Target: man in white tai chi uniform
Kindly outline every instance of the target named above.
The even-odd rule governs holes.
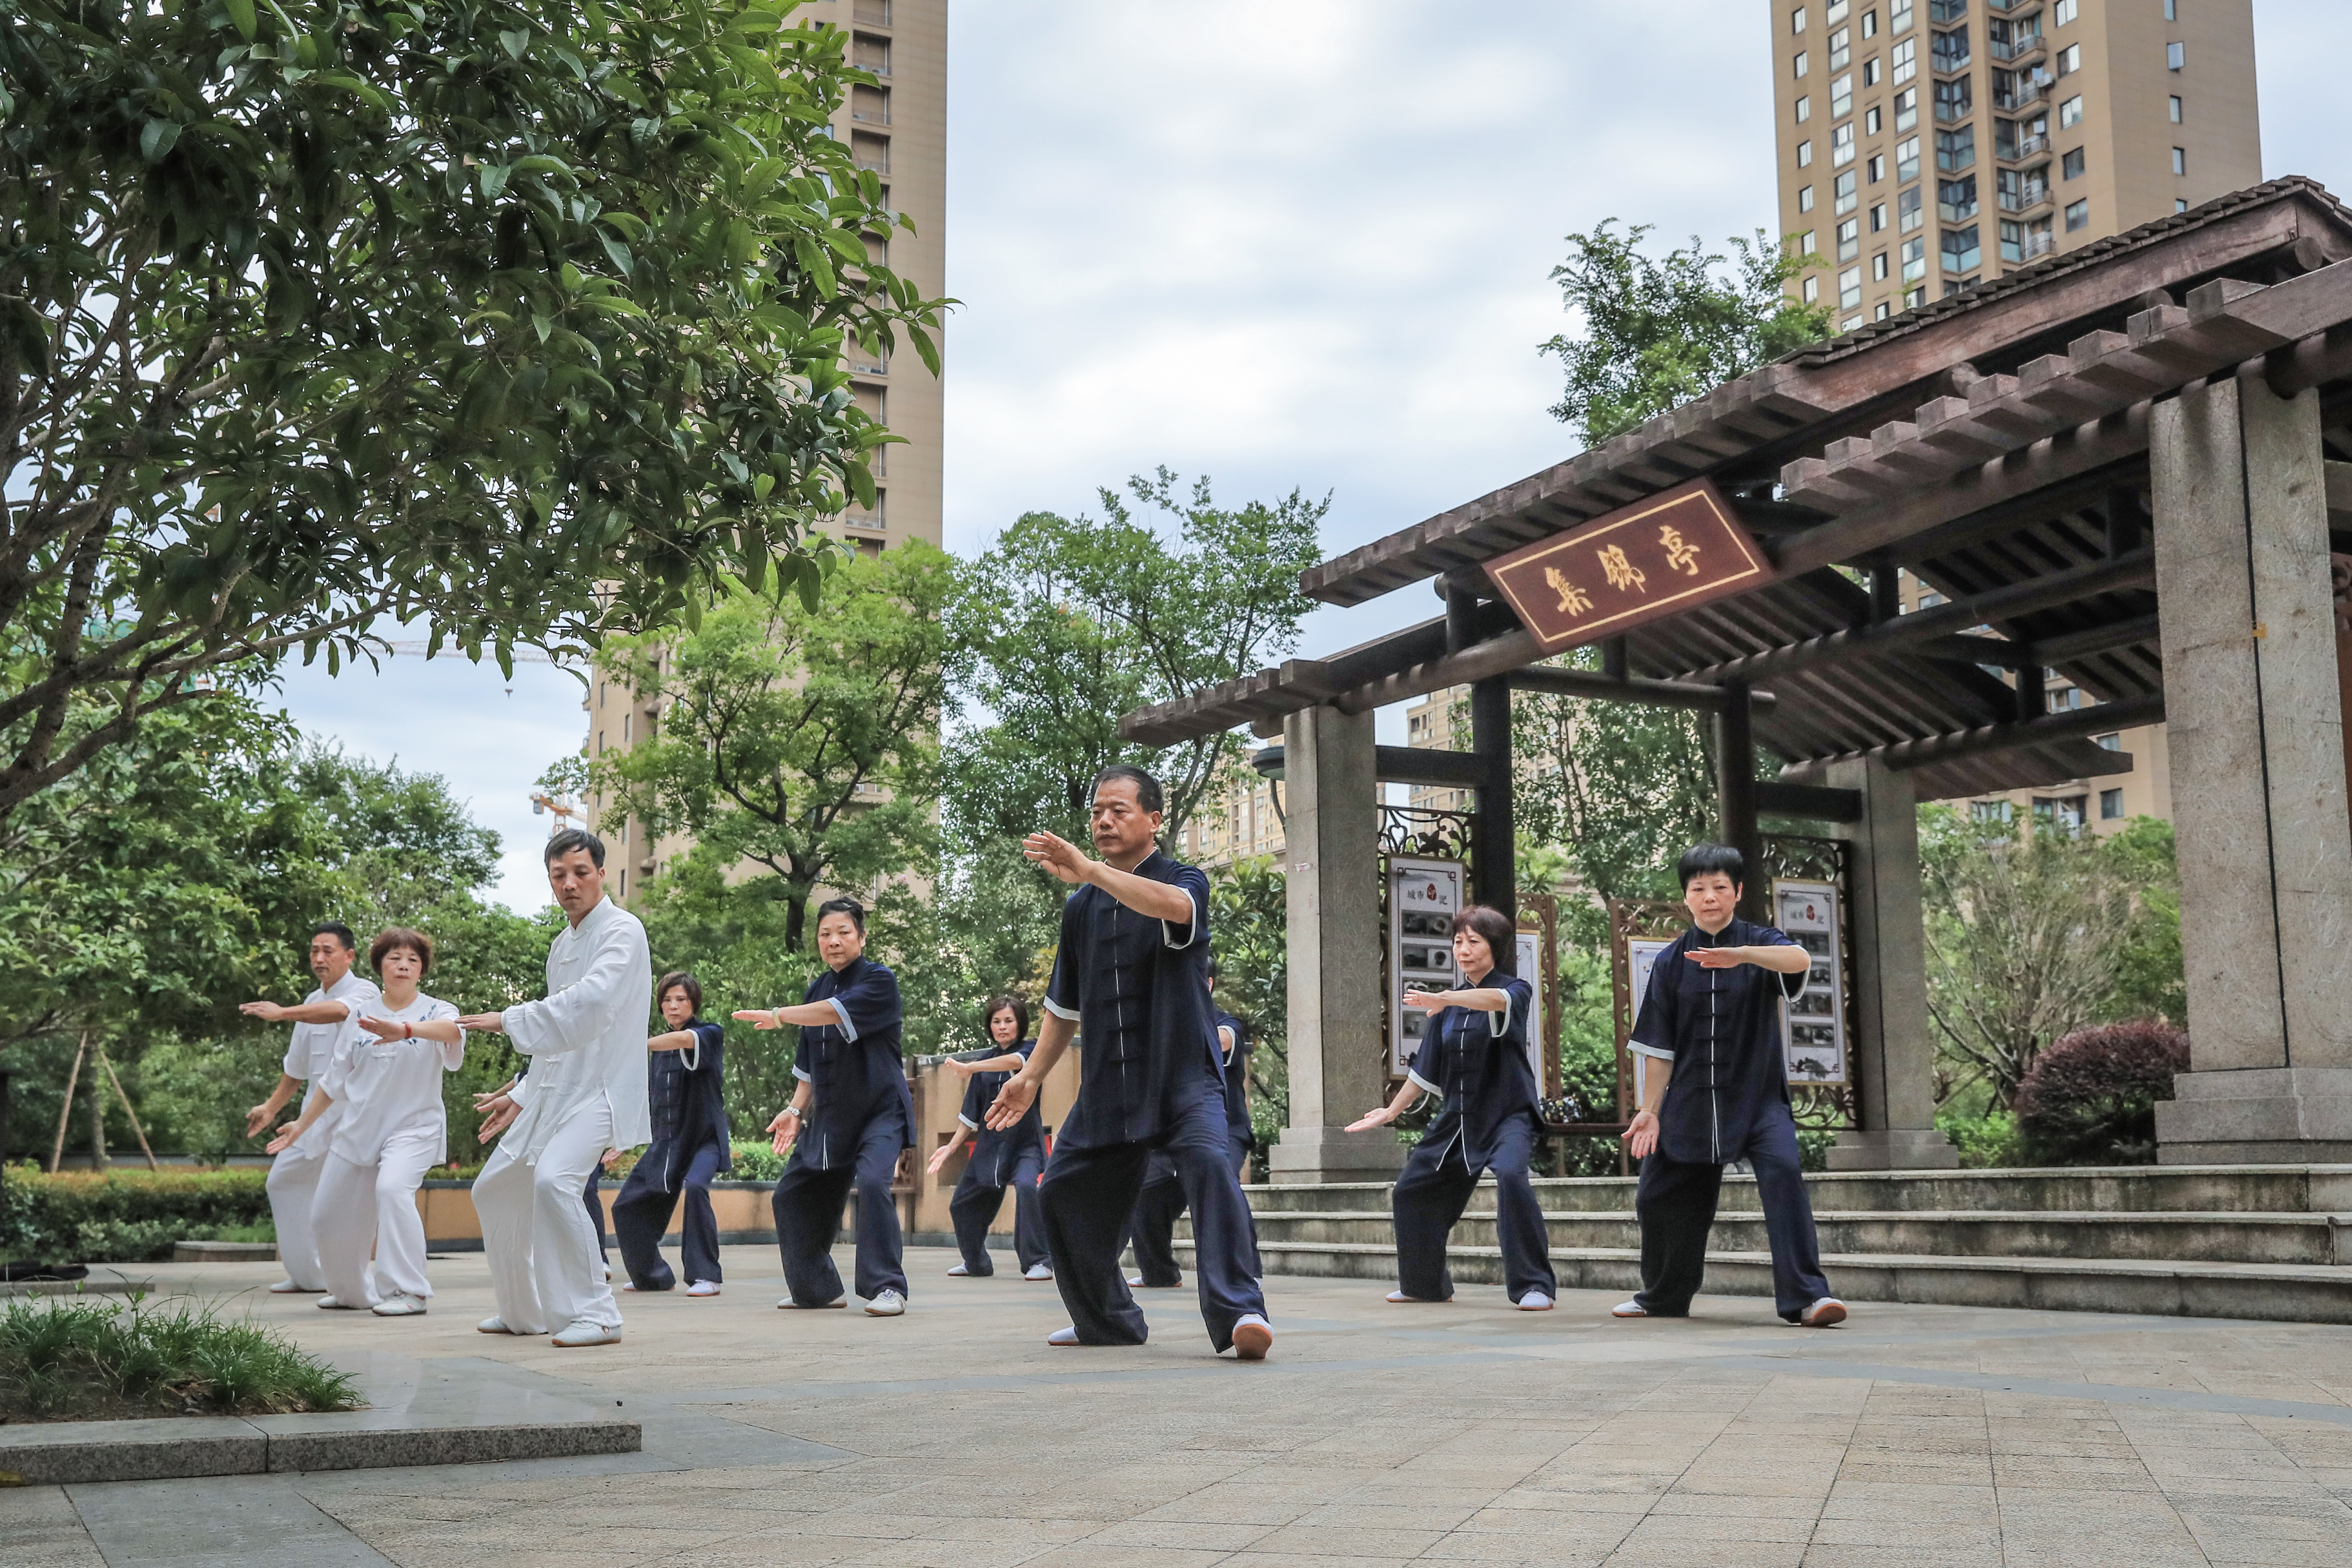
[[[569,828],[548,840],[544,856],[553,897],[572,924],[554,941],[547,963],[547,998],[458,1020],[466,1030],[504,1031],[516,1049],[532,1058],[520,1110],[473,1186],[499,1314],[478,1324],[484,1333],[554,1334],[554,1344],[568,1347],[618,1342],[622,1321],[583,1201],[584,1185],[607,1149],[644,1145],[651,1135],[645,1058],[653,982],[646,935],[639,920],[604,899],[604,845],[593,834]]]
[[[312,928],[308,962],[320,984],[294,1007],[263,1000],[243,1003],[240,1011],[252,1017],[295,1024],[278,1085],[268,1099],[247,1112],[247,1137],[257,1137],[306,1082],[312,1103],[304,1109],[320,1112],[289,1147],[275,1155],[266,1184],[286,1279],[268,1288],[276,1293],[323,1293],[326,1284],[312,1226],[315,1196],[343,1106],[323,1103],[322,1087],[336,1078],[338,1057],[352,1048],[358,1033],[355,1020],[360,1005],[381,1001],[377,986],[353,971],[357,945],[350,927],[339,921],[322,921]]]

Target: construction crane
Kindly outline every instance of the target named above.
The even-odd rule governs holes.
[[[582,815],[583,809],[578,804],[542,790],[534,790],[530,795],[534,815],[552,815],[555,819],[550,829],[551,837],[572,825],[572,818]]]
[[[433,644],[423,640],[392,640],[382,645],[390,655],[396,657],[429,657],[434,651]],[[564,661],[542,650],[529,648],[513,648],[509,655],[514,663],[539,663],[565,668]],[[444,643],[439,650],[444,657],[460,653],[455,645]],[[506,686],[506,695],[512,697],[511,681]]]

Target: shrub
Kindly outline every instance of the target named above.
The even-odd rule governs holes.
[[[2020,1086],[2017,1107],[2019,1127],[2032,1158],[2050,1163],[2148,1163],[2155,1159],[2154,1105],[2173,1096],[2173,1075],[2189,1070],[2189,1044],[2186,1032],[2155,1019],[2082,1028],[2063,1037],[2042,1052]]]
[[[270,1217],[263,1168],[43,1173],[28,1163],[9,1168],[0,1203],[0,1258],[55,1263],[158,1261],[168,1259],[175,1241],[208,1237],[265,1225]]]
[[[725,1179],[741,1182],[774,1182],[781,1178],[783,1162],[773,1152],[772,1144],[767,1142],[735,1141],[731,1144],[732,1170],[725,1173]]]

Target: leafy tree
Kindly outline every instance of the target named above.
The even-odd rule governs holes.
[[[1764,232],[1728,240],[1737,260],[1706,251],[1698,239],[1659,258],[1642,249],[1654,226],[1635,224],[1621,233],[1612,218],[1587,234],[1568,235],[1569,257],[1550,273],[1567,309],[1579,318],[1579,332],[1555,334],[1538,351],[1560,358],[1566,378],[1562,399],[1549,410],[1555,418],[1576,427],[1588,447],[1596,446],[1727,381],[1829,334],[1828,308],[1805,304],[1787,292],[1787,284],[1818,262],[1769,243]]]
[[[2099,1005],[2098,1017],[2104,1021],[2153,1018],[2178,1023],[2186,1018],[2185,972],[2179,928],[2179,895],[2173,826],[2158,818],[2139,816],[2100,843],[2101,851],[2131,892],[2133,903],[2116,986]]]
[[[516,644],[576,644],[688,616],[727,574],[761,587],[772,567],[813,595],[821,574],[808,524],[874,492],[867,455],[888,437],[855,406],[841,358],[846,343],[903,334],[936,367],[929,334],[943,308],[870,258],[865,235],[904,226],[825,124],[852,81],[839,27],[785,26],[793,0],[284,0],[123,6],[21,0],[0,25],[0,819],[132,731],[143,714],[209,700],[207,673],[290,652],[352,658],[385,615],[506,664]]]
[[[1286,877],[1280,863],[1263,857],[1244,858],[1218,869],[1211,878],[1211,928],[1219,970],[1217,1004],[1250,1027],[1253,1042],[1248,1084],[1254,1135],[1260,1145],[1270,1144],[1287,1124],[1289,1100],[1287,1076],[1287,939]]]
[[[816,604],[732,587],[690,634],[615,639],[604,663],[611,678],[649,698],[660,711],[659,729],[637,745],[609,751],[591,763],[591,786],[611,802],[604,814],[640,816],[651,834],[688,833],[706,867],[759,866],[776,879],[781,910],[781,941],[790,953],[808,952],[805,907],[819,886],[865,888],[886,877],[925,868],[933,852],[932,812],[939,795],[937,741],[947,679],[944,614],[954,581],[950,558],[919,539],[873,557],[853,557],[828,574]]]

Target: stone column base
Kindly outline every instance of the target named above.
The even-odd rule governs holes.
[[[2155,1106],[2159,1164],[2327,1163],[2352,1162],[2352,1068],[2279,1068],[2188,1072],[2175,1077],[2175,1099]]]
[[[1830,1171],[1926,1170],[1958,1169],[1959,1162],[1958,1152],[1941,1131],[1931,1128],[1869,1131],[1843,1130],[1825,1154]]]
[[[1339,1127],[1292,1127],[1286,1128],[1270,1151],[1268,1177],[1275,1184],[1391,1181],[1402,1168],[1408,1149],[1397,1140],[1393,1128],[1382,1127],[1350,1135]]]

